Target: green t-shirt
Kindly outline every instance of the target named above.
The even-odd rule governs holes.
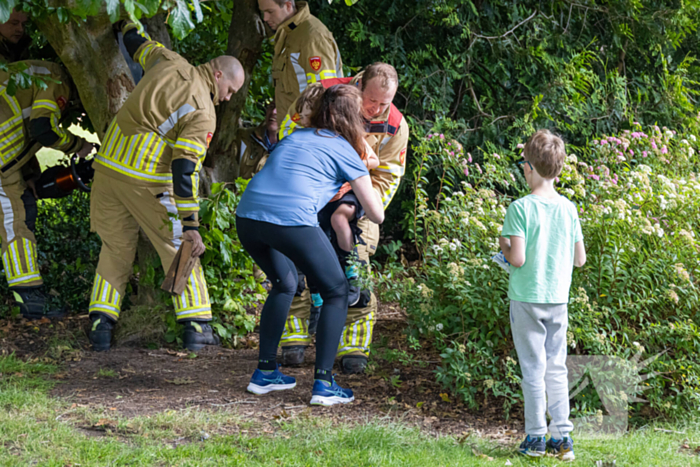
[[[549,199],[535,195],[529,195],[513,202],[509,207],[506,214],[502,232],[503,237],[517,236],[525,239],[525,262],[521,268],[510,266],[510,276],[508,297],[512,300],[530,303],[549,304],[557,304],[568,303],[574,259],[574,245],[583,238],[576,207],[572,202],[562,196],[555,199]]]

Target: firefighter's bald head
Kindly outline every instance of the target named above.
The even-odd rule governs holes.
[[[263,19],[273,31],[276,31],[280,25],[296,14],[297,10],[294,0],[258,0],[259,8]]]
[[[229,101],[232,95],[238,91],[243,85],[245,78],[245,72],[239,60],[234,57],[227,55],[218,57],[210,61],[217,84],[218,90],[218,100],[217,104],[224,101]]]

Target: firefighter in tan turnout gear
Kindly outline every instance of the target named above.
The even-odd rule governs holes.
[[[47,310],[42,278],[38,265],[36,238],[34,234],[37,206],[32,185],[38,163],[34,154],[42,147],[50,147],[69,154],[77,153],[83,158],[92,151],[93,145],[63,129],[59,122],[71,99],[76,96],[72,89],[70,77],[58,64],[42,61],[25,61],[28,66],[24,73],[43,79],[47,86],[43,90],[35,81],[28,89],[16,89],[15,95],[10,95],[6,87],[9,77],[7,72],[0,72],[0,235],[2,242],[2,262],[6,279],[17,300],[22,316],[31,319],[46,317],[55,318],[63,316],[64,311],[59,309]]]
[[[325,79],[342,77],[342,63],[340,53],[332,34],[323,23],[311,14],[307,3],[290,0],[258,0],[258,4],[264,20],[275,33],[274,40],[274,51],[272,67],[272,76],[275,88],[275,99],[278,111],[277,120],[279,124],[293,102],[307,86]]]
[[[123,298],[135,255],[139,229],[143,229],[158,253],[166,271],[170,266],[183,238],[194,242],[193,256],[200,256],[205,250],[199,231],[198,174],[216,126],[215,105],[230,98],[244,83],[244,71],[236,58],[221,56],[204,65],[193,67],[185,59],[138,32],[135,24],[127,22],[121,28],[127,52],[144,68],[144,76],[110,124],[96,157],[95,172],[91,198],[91,225],[103,241],[89,306],[92,323],[90,338],[95,350],[109,350],[113,326],[119,317]],[[192,350],[199,350],[205,345],[218,343],[209,324],[211,311],[207,287],[201,266],[198,261],[182,295],[173,298],[177,320],[185,326],[184,346]]]
[[[366,140],[378,156],[379,166],[369,172],[372,182],[386,209],[397,190],[405,171],[406,153],[409,136],[408,124],[402,114],[392,103],[398,87],[398,75],[391,65],[376,62],[354,77],[324,80],[317,84],[327,88],[336,84],[351,84],[361,88],[363,96],[363,111],[367,124],[368,133]],[[365,368],[377,312],[377,301],[375,295],[363,290],[360,301],[348,310],[346,323],[338,351],[343,371],[347,373],[360,373]],[[311,342],[309,330],[309,320],[311,304],[311,296],[308,289],[294,299],[281,341],[283,365],[302,364],[305,349]],[[364,244],[357,245],[357,252],[361,264],[369,266],[369,257],[375,253],[379,237],[379,226],[362,217],[358,222]],[[280,132],[280,139],[288,135],[298,127],[301,118],[294,103],[284,118]],[[314,305],[321,305],[314,296]]]

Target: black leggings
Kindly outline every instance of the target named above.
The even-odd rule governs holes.
[[[322,297],[324,305],[318,324],[316,338],[316,369],[331,372],[347,315],[348,301],[348,283],[328,238],[319,227],[303,226],[282,226],[270,223],[237,217],[236,222],[237,232],[242,245],[271,281],[272,288],[262,310],[260,325],[260,342],[259,355],[260,361],[275,362],[278,348],[292,300],[297,289],[298,277],[295,265],[314,283]]]

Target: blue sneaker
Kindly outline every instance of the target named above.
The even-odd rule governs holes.
[[[526,456],[533,457],[540,457],[545,455],[546,449],[545,437],[530,437],[529,434],[521,444],[519,448],[519,453]]]
[[[333,377],[332,384],[326,381],[317,379],[314,382],[310,404],[314,405],[331,406],[340,403],[344,404],[354,401],[353,390],[343,388],[338,385]]]
[[[560,441],[552,437],[546,443],[546,450],[554,454],[555,456],[564,461],[573,461],[575,458],[573,446],[573,440],[569,437],[563,437]]]
[[[246,390],[257,395],[267,394],[268,392],[290,389],[296,387],[296,382],[295,378],[287,376],[280,372],[279,368],[269,373],[264,373],[260,370],[256,369]]]

